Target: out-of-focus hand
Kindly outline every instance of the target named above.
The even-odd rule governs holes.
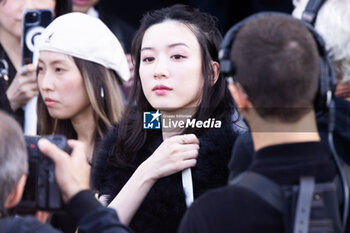
[[[66,203],[74,196],[79,192],[90,188],[90,166],[88,163],[86,155],[86,149],[85,145],[81,142],[76,140],[69,140],[68,143],[72,150],[71,156],[57,147],[57,146],[46,139],[39,139],[38,145],[41,152],[51,158],[55,163],[55,172],[57,181],[59,186],[62,193],[62,197],[65,203]]]
[[[50,216],[50,213],[46,211],[44,211],[38,210],[37,212],[36,210],[35,217],[36,219],[42,223],[45,223],[43,224],[47,223]]]
[[[24,66],[21,71],[18,71],[10,86],[9,87],[6,92],[7,97],[10,103],[12,110],[15,111],[22,106],[28,102],[33,97],[38,95],[38,88],[36,78],[36,66],[32,64],[31,64]]]
[[[171,137],[163,141],[162,143],[150,157],[141,165],[148,175],[149,174],[150,178],[156,180],[160,178],[165,177],[183,170],[190,167],[194,167],[196,165],[199,147],[199,142],[197,137],[193,134],[188,134],[186,135],[179,135]]]

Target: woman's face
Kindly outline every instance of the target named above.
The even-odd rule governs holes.
[[[64,54],[48,51],[41,51],[40,54],[38,66],[38,76],[37,80],[40,93],[51,117],[58,119],[73,119],[82,116],[91,110],[91,105],[84,85],[82,76],[72,57]]]
[[[185,24],[175,21],[166,21],[162,23],[154,25],[147,29],[144,35],[141,48],[141,52],[139,73],[143,91],[148,101],[155,109],[164,110],[173,110],[185,108],[197,108],[200,102],[204,80],[202,72],[202,63],[200,46],[197,39],[191,30]]]
[[[2,33],[6,33],[18,38],[20,38],[22,34],[23,15],[23,11],[27,9],[50,9],[54,12],[56,4],[56,0],[2,0],[0,4],[0,28]]]

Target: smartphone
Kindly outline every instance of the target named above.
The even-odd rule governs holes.
[[[23,14],[23,26],[21,42],[22,52],[22,66],[33,63],[34,59],[34,48],[36,41],[38,37],[46,27],[50,24],[53,19],[53,12],[49,9],[37,9],[35,10],[25,10]]]

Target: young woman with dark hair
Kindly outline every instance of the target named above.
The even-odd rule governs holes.
[[[69,13],[57,18],[44,30],[38,43],[39,57],[37,72],[37,80],[39,92],[38,101],[38,121],[40,134],[61,134],[70,139],[77,139],[85,144],[87,149],[86,153],[87,159],[90,163],[95,146],[113,124],[120,121],[124,108],[121,92],[120,84],[130,78],[127,60],[119,41],[101,20],[81,13]],[[52,219],[52,224],[66,232],[76,232],[76,226],[65,216],[55,214]]]
[[[220,73],[218,58],[218,48],[222,39],[215,18],[183,4],[174,6],[147,13],[143,18],[132,44],[132,54],[135,65],[134,84],[129,105],[121,121],[105,138],[93,163],[93,177],[95,187],[99,190],[100,200],[111,207],[116,209],[122,222],[128,224],[137,232],[168,232],[176,232],[179,222],[185,211],[191,192],[187,192],[189,186],[185,184],[189,179],[183,179],[182,170],[189,171],[192,176],[194,199],[209,189],[225,185],[228,177],[227,165],[236,136],[232,116],[234,105],[224,80]],[[144,116],[153,111],[150,121],[156,122],[156,118],[161,112],[162,130],[147,130],[144,124]],[[163,121],[169,122],[173,126],[175,121],[176,127],[167,126]]]
[[[95,145],[107,132],[113,124],[120,121],[124,108],[120,86],[122,82],[128,80],[130,75],[126,58],[119,41],[101,20],[81,13],[70,13],[56,19],[44,30],[41,43],[38,43],[38,49],[40,53],[37,72],[37,80],[39,89],[38,110],[39,130],[40,134],[62,134],[71,139],[77,139],[84,142],[89,150],[87,154],[90,162]],[[85,39],[85,43],[80,42]]]

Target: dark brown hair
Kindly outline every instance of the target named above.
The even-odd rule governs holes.
[[[143,112],[148,111],[155,111],[146,98],[142,90],[139,72],[140,62],[140,56],[143,37],[146,30],[153,25],[169,20],[173,20],[184,24],[193,32],[197,39],[201,49],[202,67],[202,71],[204,78],[204,82],[201,102],[193,118],[200,120],[205,120],[211,118],[218,120],[226,120],[231,119],[233,108],[233,101],[227,87],[226,83],[221,74],[214,85],[210,85],[210,78],[214,76],[212,68],[212,61],[218,62],[218,49],[222,40],[222,36],[218,28],[217,18],[186,5],[175,5],[170,7],[157,10],[146,13],[142,19],[141,24],[133,40],[131,51],[135,66],[134,83],[131,93],[131,97],[126,112],[119,125],[117,141],[110,152],[110,162],[116,166],[129,166],[129,162],[135,159],[137,153],[144,144],[148,135],[154,133],[143,129]],[[198,136],[205,130],[188,128],[183,133],[194,133]]]
[[[303,23],[289,16],[273,15],[261,16],[248,21],[239,31],[233,43],[231,54],[231,59],[235,65],[236,69],[235,81],[240,83],[257,112],[261,117],[274,119],[278,119],[283,122],[295,122],[311,110],[318,86],[319,76],[319,57],[315,40],[311,34]]]
[[[55,15],[55,17],[57,17],[64,14],[71,12],[72,12],[72,0],[56,0]]]
[[[95,136],[95,140],[99,139],[107,132],[109,127],[120,120],[124,109],[124,105],[122,100],[121,91],[118,82],[120,78],[115,72],[99,64],[89,61],[73,57],[74,61],[78,68],[83,78],[84,85],[86,89],[93,111],[93,115],[96,127]],[[40,134],[62,134],[69,138],[77,139],[76,133],[71,123],[70,119],[55,119],[50,116],[40,94],[39,93],[38,104],[38,118]],[[104,97],[101,96],[101,87],[104,91]]]

